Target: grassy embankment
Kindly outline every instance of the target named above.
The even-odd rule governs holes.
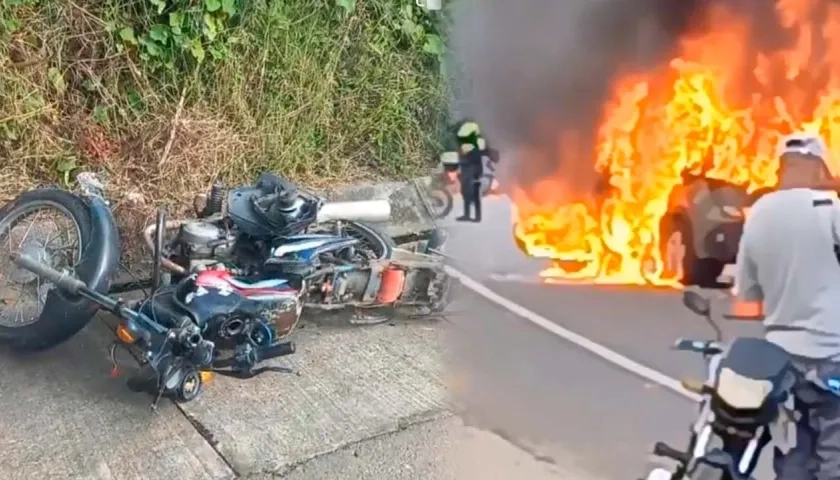
[[[416,175],[430,166],[445,118],[445,89],[438,68],[441,50],[435,22],[409,0],[0,0],[0,202],[35,184],[72,182],[73,173],[89,168],[105,175],[118,217],[126,231],[147,220],[155,205],[168,204],[178,210],[191,204],[192,195],[207,188],[218,177],[230,184],[251,180],[257,172],[269,169],[311,186]]]

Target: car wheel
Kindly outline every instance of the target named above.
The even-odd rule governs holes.
[[[728,285],[719,282],[718,278],[722,272],[725,265],[722,261],[712,258],[699,258],[694,248],[693,233],[690,222],[682,215],[668,215],[662,219],[660,226],[660,250],[663,262],[663,271],[662,278],[668,280],[677,280],[685,286],[698,286],[704,288],[728,288]]]
[[[663,280],[684,282],[686,276],[693,265],[693,246],[689,240],[691,231],[679,215],[667,215],[660,222],[660,252],[663,266],[661,276]]]
[[[529,255],[528,249],[525,241],[518,236],[517,233],[518,224],[514,223],[512,227],[512,234],[516,247],[526,255]]]

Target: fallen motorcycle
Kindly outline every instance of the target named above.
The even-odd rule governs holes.
[[[687,449],[681,450],[659,441],[654,448],[654,455],[676,461],[675,469],[656,468],[647,474],[646,480],[751,480],[763,450],[769,443],[784,452],[795,446],[796,436],[792,389],[796,377],[789,354],[776,345],[761,338],[739,337],[726,344],[722,343],[721,330],[712,318],[710,301],[694,291],[684,291],[683,302],[688,309],[705,319],[716,331],[716,339],[712,341],[679,339],[674,349],[702,354],[707,364],[707,377],[705,381],[683,380],[682,387],[699,397],[699,413],[692,427]],[[832,385],[837,384],[838,378],[813,378],[817,384]],[[739,317],[724,316],[733,320]]]
[[[209,373],[245,379],[269,371],[289,371],[278,367],[257,367],[262,361],[294,353],[294,344],[284,339],[297,326],[304,308],[321,309],[410,308],[429,315],[441,312],[449,301],[451,282],[439,253],[446,238],[435,230],[420,252],[399,248],[390,236],[362,220],[379,221],[391,216],[388,201],[329,203],[274,175],[262,174],[256,184],[226,191],[218,183],[207,196],[197,196],[198,219],[170,221],[161,210],[155,223],[144,229],[144,238],[153,251],[153,278],[121,285],[111,284],[119,263],[120,244],[112,215],[98,185],[84,186],[85,194],[78,195],[59,189],[39,189],[26,192],[0,210],[0,238],[5,235],[16,248],[8,254],[15,266],[0,269],[6,280],[15,279],[35,292],[27,295],[35,304],[24,322],[9,321],[8,287],[0,287],[0,340],[21,351],[43,350],[63,342],[83,328],[99,309],[108,311],[120,318],[111,355],[118,344],[138,353],[144,363],[128,382],[130,389],[155,395],[153,406],[163,397],[186,402],[197,397]],[[17,223],[28,214],[51,210],[71,220],[78,246],[66,249],[48,248],[46,239],[54,237],[57,229],[45,228],[40,221],[25,229]],[[148,285],[152,293],[137,302],[126,303],[113,295]]]

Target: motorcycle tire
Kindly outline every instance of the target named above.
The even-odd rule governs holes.
[[[712,258],[700,258],[694,248],[694,233],[690,223],[683,215],[666,215],[660,222],[660,251],[665,252],[668,240],[673,233],[680,233],[685,251],[681,264],[683,274],[680,282],[685,286],[698,286],[704,288],[723,288],[717,280],[723,269],[724,263]]]
[[[443,253],[449,237],[448,233],[444,230],[440,228],[435,228],[430,234],[425,247],[425,254]]]
[[[376,255],[378,260],[390,259],[393,255],[393,249],[397,246],[392,237],[374,225],[362,222],[347,222],[343,227],[343,234],[355,237],[372,249]]]
[[[56,188],[41,188],[24,192],[11,202],[0,208],[0,227],[8,219],[17,215],[25,214],[27,210],[42,208],[55,210],[74,221],[80,242],[78,250],[79,256],[83,255],[91,241],[92,235],[92,221],[88,207],[84,200],[71,192]],[[36,320],[25,325],[13,326],[0,325],[0,343],[5,343],[18,352],[34,352],[44,350],[62,343],[83,329],[96,314],[93,310],[90,315],[46,316],[41,313]],[[79,297],[72,297],[67,293],[52,288],[47,297],[46,304],[53,302],[70,302],[77,301]],[[0,229],[0,235],[6,234]]]
[[[429,194],[432,212],[435,219],[442,219],[448,216],[454,208],[454,198],[451,192],[450,192],[444,188],[438,188],[433,190]]]

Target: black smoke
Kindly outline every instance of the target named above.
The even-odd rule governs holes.
[[[773,48],[786,41],[785,31],[777,24],[773,0],[574,0],[454,0],[451,39],[455,70],[453,107],[456,116],[471,115],[483,125],[491,142],[502,147],[503,151],[528,145],[547,153],[542,159],[529,158],[527,165],[508,165],[506,181],[527,184],[543,176],[557,173],[558,165],[582,189],[592,188],[598,180],[593,170],[594,135],[612,83],[617,75],[661,66],[676,54],[677,40],[684,35],[705,31],[712,27],[708,13],[712,3],[724,3],[732,13],[762,28],[755,28],[753,41],[762,44],[761,48]],[[557,150],[557,131],[541,132],[538,123],[544,119],[563,130],[577,132],[579,149],[572,158],[561,158]]]

